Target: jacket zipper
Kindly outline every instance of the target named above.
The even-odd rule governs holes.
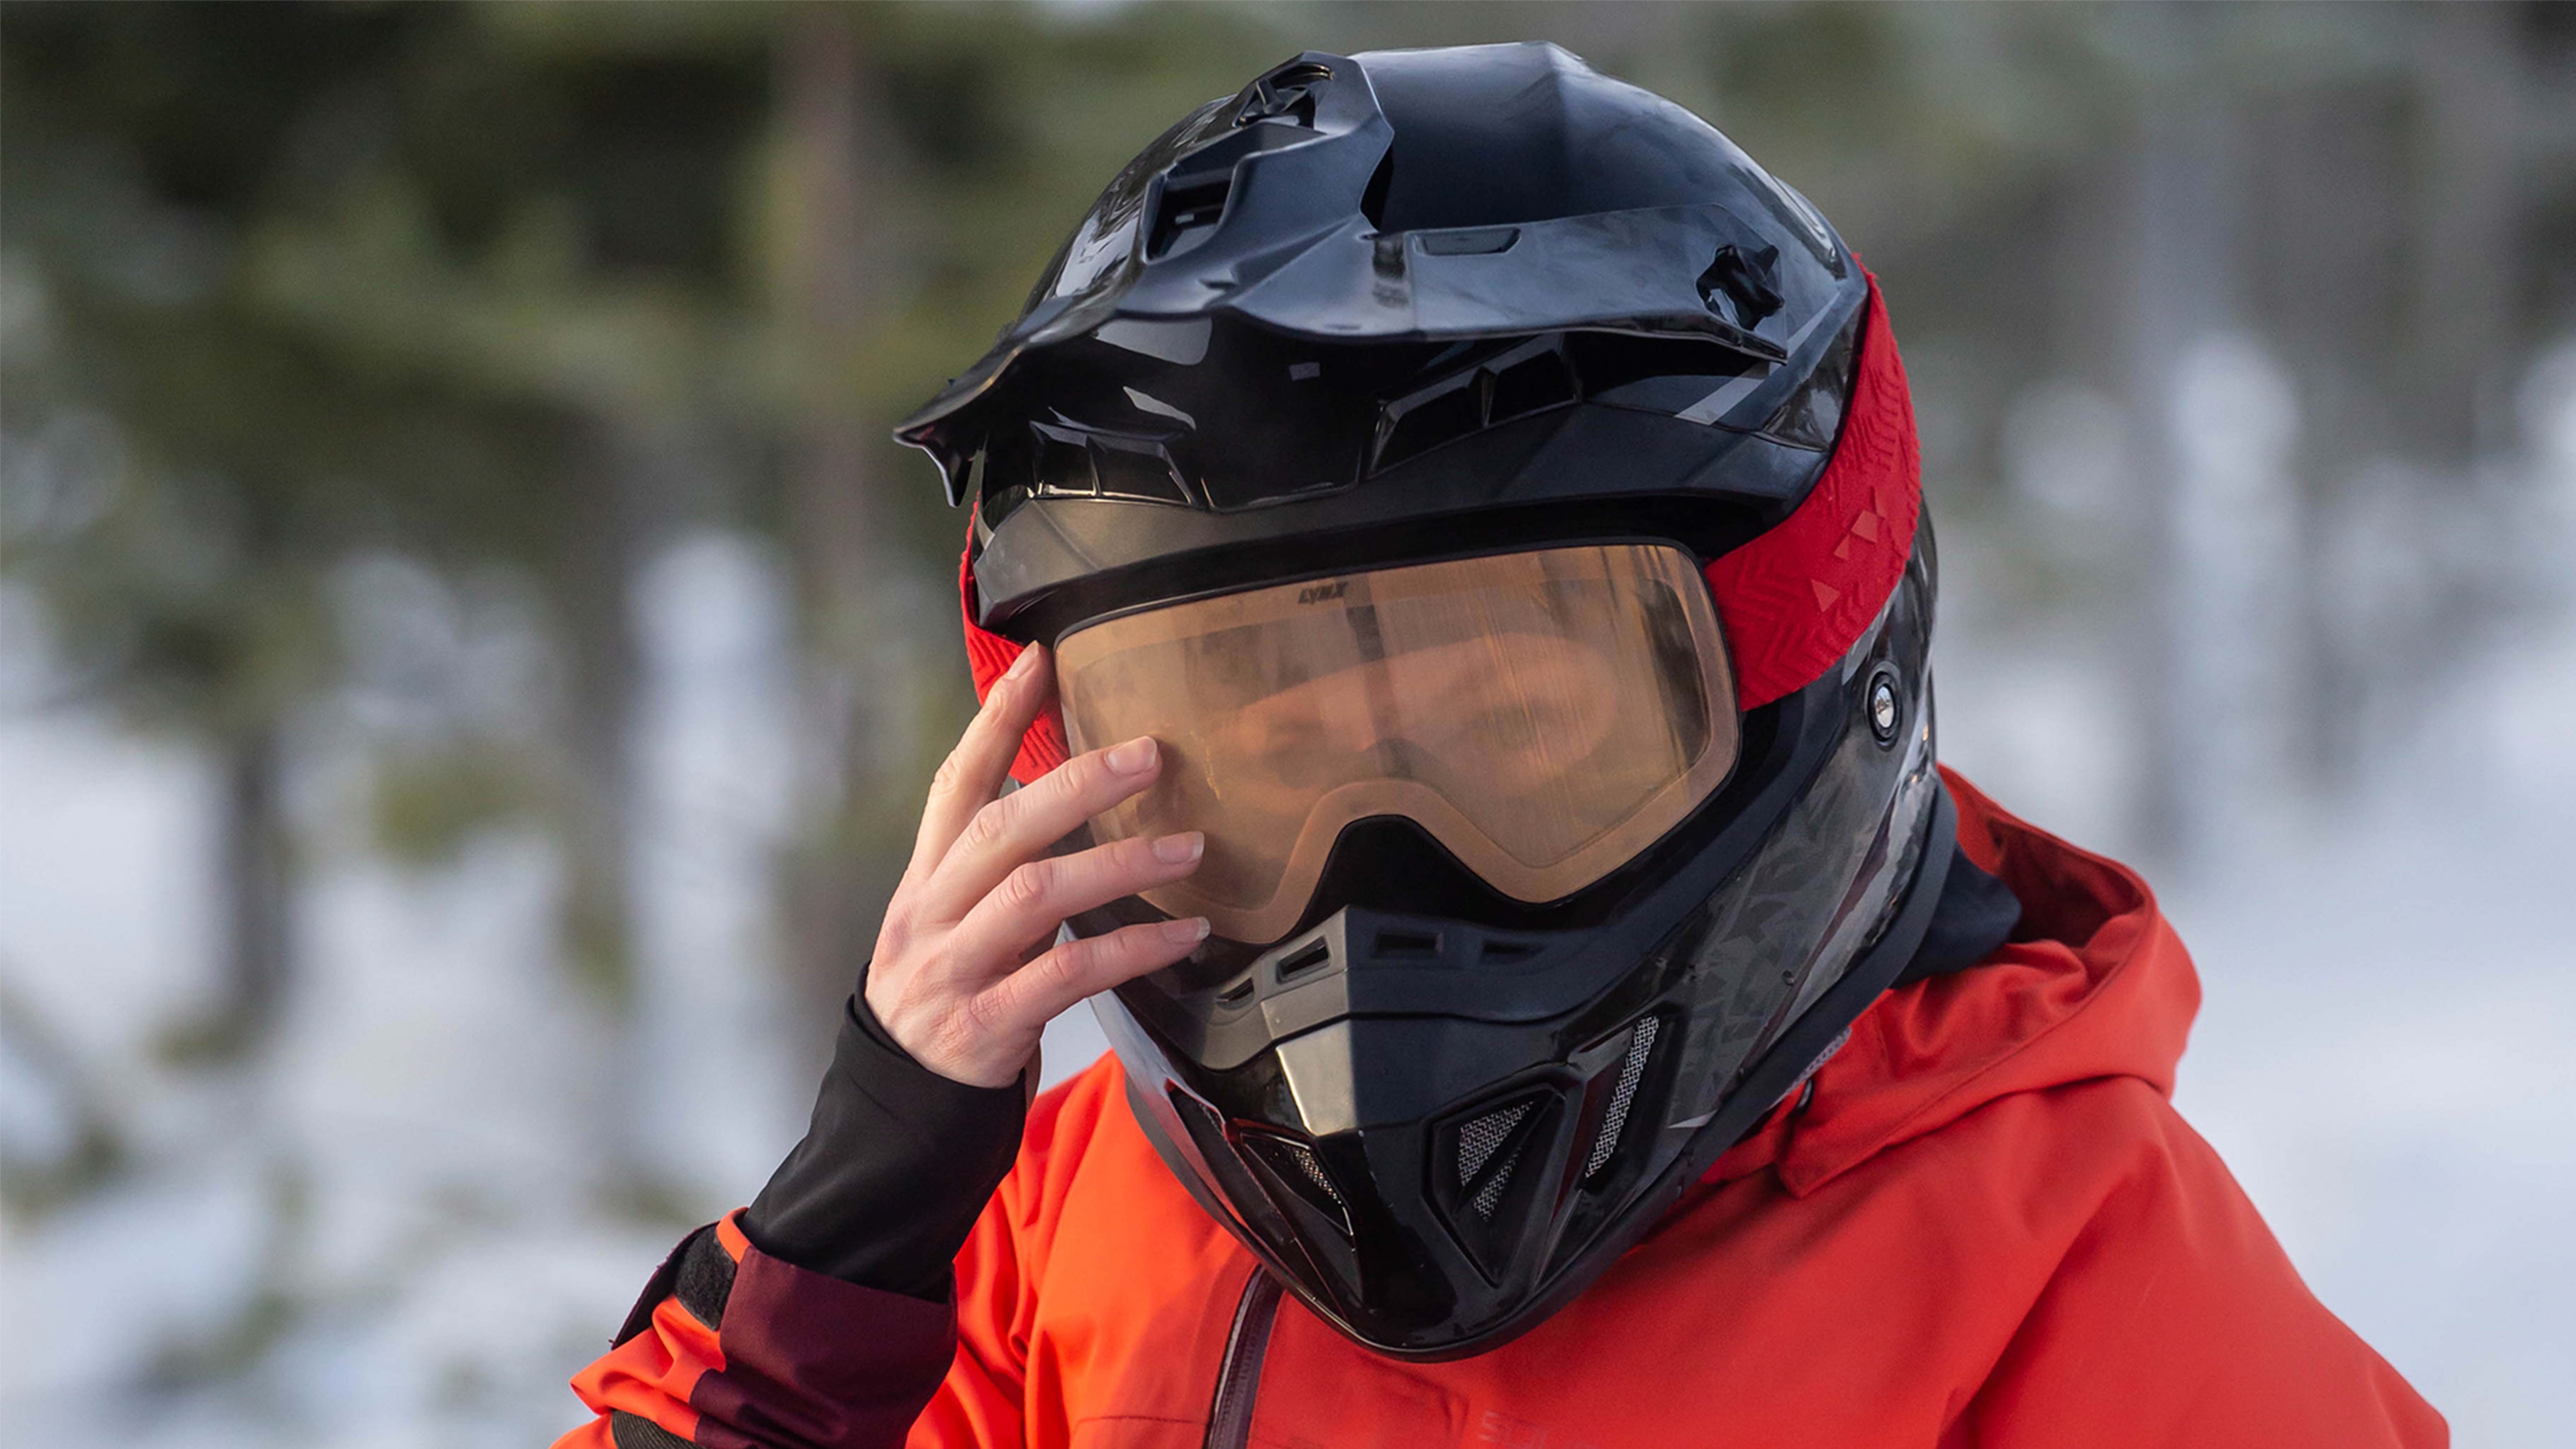
[[[1279,1282],[1256,1263],[1244,1290],[1235,1314],[1218,1376],[1204,1449],[1243,1449],[1247,1446],[1260,1374],[1282,1292]]]

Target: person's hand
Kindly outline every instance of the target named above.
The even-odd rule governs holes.
[[[1155,740],[1146,736],[1082,755],[1008,796],[997,794],[1026,732],[1052,691],[1052,662],[1043,646],[1030,646],[988,693],[983,708],[935,775],[908,867],[889,904],[865,985],[866,1003],[894,1039],[925,1067],[952,1080],[985,1087],[1007,1086],[1028,1066],[1049,1019],[1094,993],[1179,961],[1209,934],[1204,917],[1128,926],[1104,935],[1051,945],[1065,917],[1181,879],[1197,869],[1205,843],[1199,832],[1123,840],[1060,857],[1046,851],[1079,824],[1153,785],[1162,766]]]

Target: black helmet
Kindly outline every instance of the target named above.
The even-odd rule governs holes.
[[[1083,935],[1166,914],[1208,914],[1217,931],[1192,958],[1099,1001],[1140,1124],[1183,1183],[1320,1316],[1371,1349],[1417,1359],[1472,1354],[1526,1330],[1590,1282],[1819,1060],[1916,951],[1953,853],[1932,738],[1927,652],[1935,584],[1906,384],[1871,280],[1815,210],[1699,118],[1545,44],[1297,57],[1179,122],[1112,181],[991,353],[900,428],[974,508],[963,595],[979,687],[1032,640],[1057,649],[1064,712],[1030,733],[1020,774],[1147,719],[1171,762],[1147,803],[1093,825],[1110,836],[1215,812],[1204,879],[1070,921]]]

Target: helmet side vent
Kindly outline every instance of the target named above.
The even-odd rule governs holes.
[[[1582,1173],[1586,1182],[1597,1178],[1615,1155],[1625,1123],[1641,1085],[1658,1030],[1659,1019],[1651,1015],[1641,1018],[1632,1028],[1610,1101]]]
[[[1146,258],[1153,261],[1190,250],[1208,237],[1221,218],[1231,189],[1232,173],[1223,172],[1210,179],[1193,179],[1186,184],[1174,183],[1164,189],[1147,242]]]
[[[1853,381],[1856,349],[1863,312],[1855,312],[1839,331],[1805,382],[1781,403],[1761,429],[1762,436],[1796,447],[1820,452],[1830,450],[1837,439]]]
[[[1380,411],[1370,471],[1379,471],[1480,430],[1484,424],[1478,372],[1450,376],[1385,404]]]
[[[1028,425],[1036,458],[1032,492],[1041,497],[1096,496],[1098,483],[1085,437],[1077,431],[1033,421]]]
[[[1699,277],[1696,285],[1706,305],[1749,333],[1764,319],[1779,311],[1785,300],[1776,284],[1779,253],[1777,247],[1763,247],[1749,252],[1733,244],[1720,246],[1708,268]]]
[[[1392,184],[1394,171],[1394,154],[1391,146],[1375,168],[1364,190],[1360,205],[1361,213],[1373,229],[1382,229],[1387,196]]]
[[[1578,402],[1581,393],[1563,334],[1549,334],[1520,343],[1381,404],[1369,467],[1374,474],[1438,447],[1502,423]]]
[[[1501,365],[1494,369],[1489,422],[1499,422],[1577,402],[1577,384],[1570,364],[1561,347],[1552,345],[1520,359]]]
[[[1166,450],[1158,443],[1130,441],[1095,435],[1090,439],[1091,466],[1099,497],[1188,505],[1192,495]]]

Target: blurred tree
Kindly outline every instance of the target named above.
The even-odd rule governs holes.
[[[1234,84],[1285,44],[1247,11],[1061,21],[1014,7],[644,6],[9,5],[0,44],[10,102],[0,209],[10,288],[39,325],[12,328],[3,430],[11,443],[8,571],[41,597],[70,695],[205,745],[223,764],[221,893],[229,925],[214,1008],[173,1035],[193,1054],[235,1058],[270,1029],[291,979],[294,860],[286,819],[297,736],[357,668],[332,588],[356,557],[413,557],[458,580],[496,567],[535,584],[556,669],[551,728],[539,741],[475,739],[476,721],[376,742],[380,836],[389,847],[438,849],[501,817],[542,823],[564,850],[564,959],[613,1011],[630,992],[634,580],[674,524],[691,516],[775,529],[793,566],[806,656],[804,824],[785,880],[798,994],[828,1023],[899,863],[920,784],[965,712],[948,630],[913,627],[938,612],[961,526],[884,427],[989,338],[1098,182],[1170,115]],[[1091,87],[1078,108],[1053,99],[1068,74]]]
[[[10,283],[38,299],[39,327],[14,330],[4,425],[12,446],[8,569],[40,595],[72,695],[207,745],[221,764],[219,890],[227,923],[213,1010],[173,1034],[184,1054],[237,1058],[272,1029],[292,975],[293,860],[286,813],[295,735],[343,679],[347,662],[329,586],[354,557],[394,553],[458,574],[501,566],[538,585],[561,667],[553,744],[451,797],[537,816],[565,847],[565,959],[612,1011],[627,995],[627,741],[634,654],[628,587],[655,532],[680,507],[655,439],[760,415],[756,344],[734,220],[766,97],[760,37],[745,25],[692,35],[684,50],[576,54],[461,7],[10,6],[0,44],[10,102],[1,198]],[[469,747],[394,764],[489,759]]]
[[[947,610],[965,521],[946,510],[929,465],[891,444],[887,428],[987,345],[1098,187],[1154,130],[1295,46],[1250,11],[1183,9],[1065,20],[1015,6],[787,8],[775,28],[775,135],[766,206],[780,376],[781,469],[776,517],[796,578],[805,653],[801,705],[805,818],[783,878],[792,970],[818,1059],[906,854],[923,786],[971,704]],[[1085,88],[1079,107],[1059,98],[1070,77]]]
[[[265,9],[232,19],[189,7],[12,8],[0,40],[10,104],[0,182],[12,284],[35,290],[42,332],[10,355],[5,427],[19,452],[11,490],[10,569],[41,590],[75,692],[112,703],[131,720],[207,741],[220,763],[219,881],[226,922],[214,1005],[176,1039],[186,1051],[234,1056],[273,1025],[291,968],[284,742],[296,710],[331,678],[334,648],[319,589],[334,560],[385,529],[385,504],[416,514],[442,494],[479,486],[501,493],[553,444],[547,418],[483,406],[435,378],[358,370],[259,294],[256,231],[294,185],[281,159],[316,136],[309,114],[400,53],[419,17],[379,11],[332,16]]]
[[[800,995],[819,1007],[838,1002],[868,945],[875,901],[884,894],[885,828],[900,814],[900,772],[916,751],[915,681],[899,668],[906,656],[887,624],[907,613],[897,605],[902,541],[889,536],[881,450],[848,400],[849,360],[861,352],[890,287],[891,254],[900,225],[897,142],[889,119],[888,66],[862,52],[855,15],[813,7],[790,13],[773,39],[777,113],[780,316],[796,382],[787,429],[782,512],[806,635],[798,718],[811,793],[784,881],[788,948]]]

